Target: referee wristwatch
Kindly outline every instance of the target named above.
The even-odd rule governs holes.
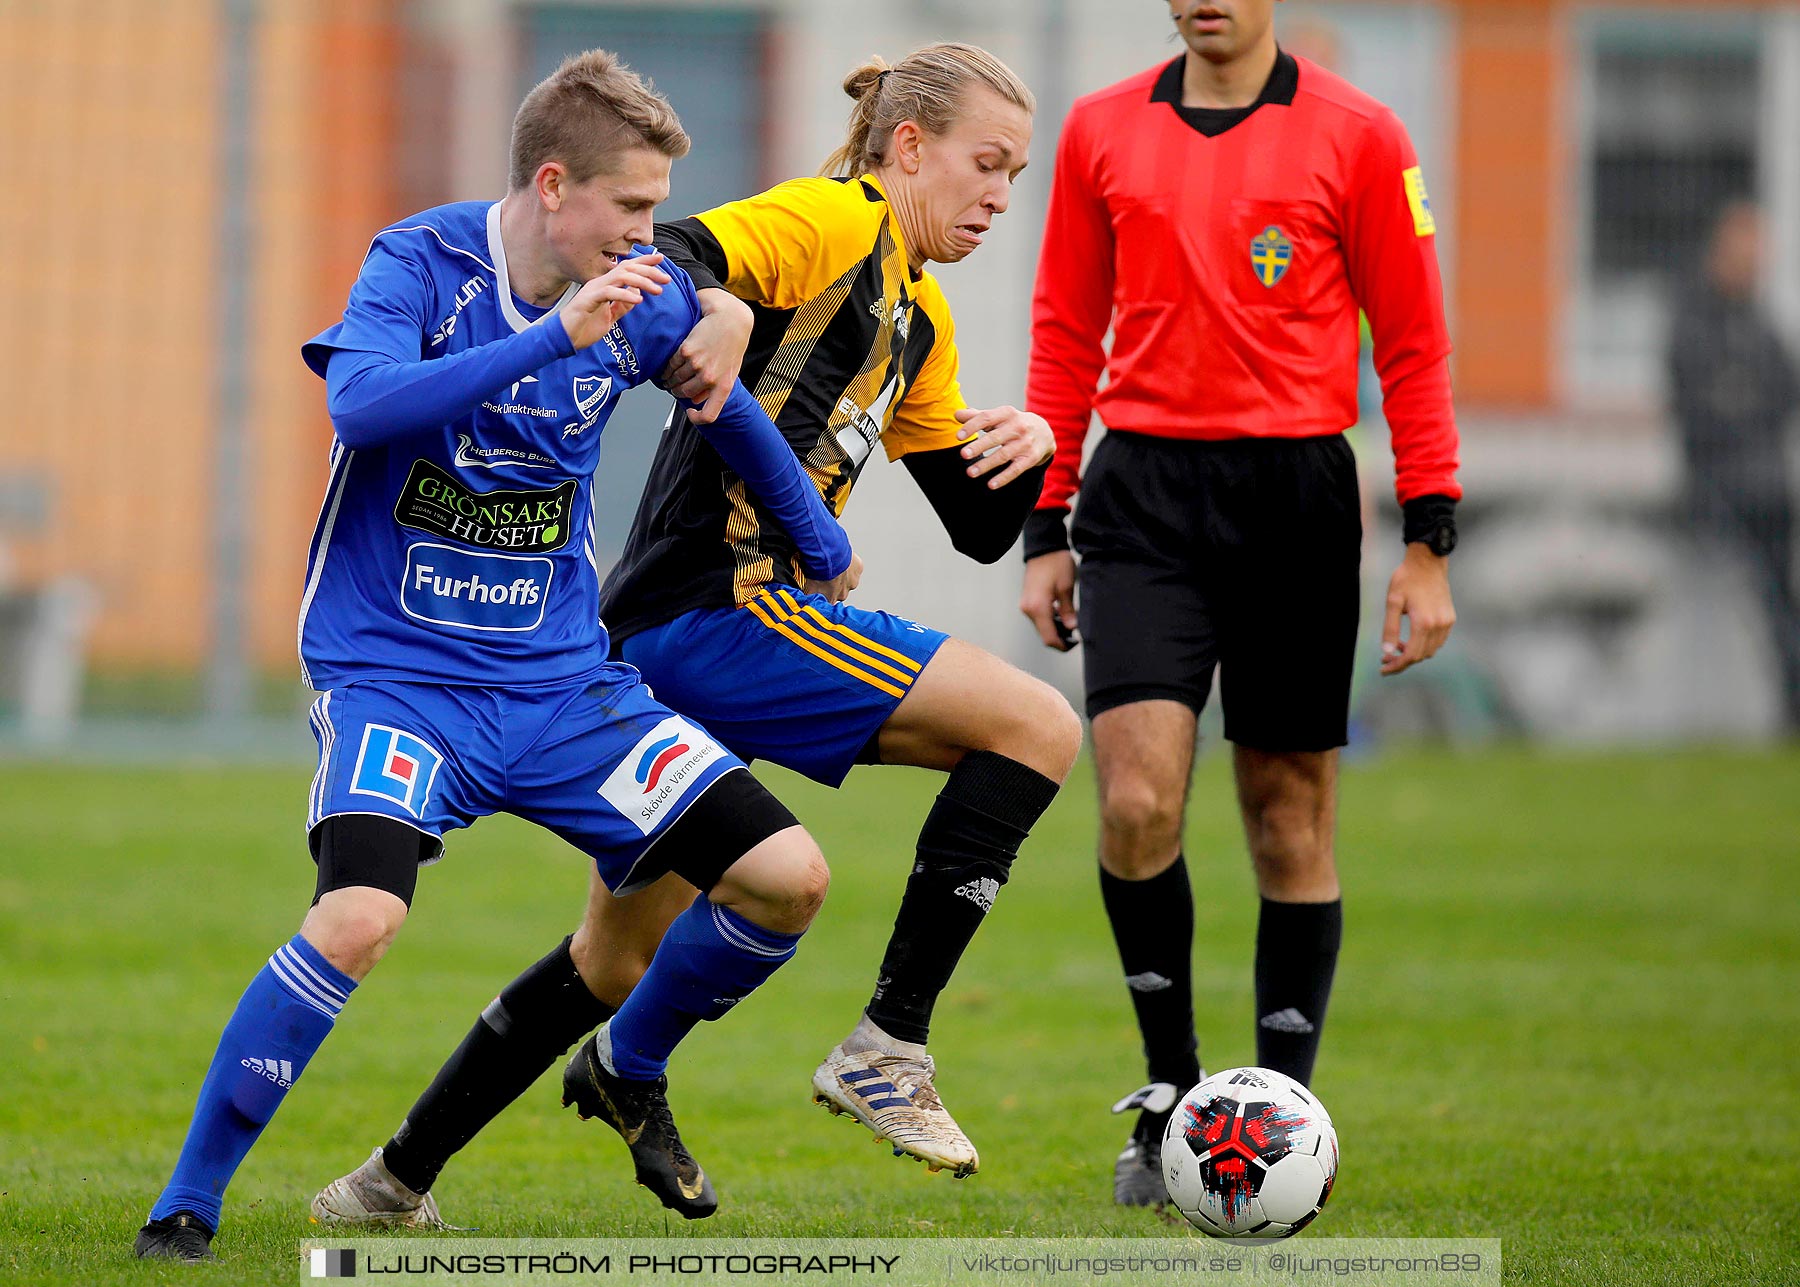
[[[1458,543],[1458,534],[1456,522],[1456,501],[1444,496],[1434,495],[1408,500],[1403,507],[1403,539],[1406,544],[1420,543],[1437,556],[1446,557],[1454,551]]]

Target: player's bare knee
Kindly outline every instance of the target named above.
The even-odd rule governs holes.
[[[1048,774],[1059,782],[1065,781],[1081,749],[1084,733],[1083,721],[1061,692],[1046,683],[1040,683],[1041,703],[1039,734],[1047,755],[1060,765],[1060,772]]]
[[[787,932],[799,932],[809,927],[824,903],[830,884],[829,869],[822,854],[808,838],[810,853],[791,892],[789,911],[790,926],[784,927]]]
[[[1142,779],[1131,778],[1107,783],[1101,799],[1103,857],[1107,866],[1125,879],[1144,879],[1166,866],[1179,846],[1181,813],[1179,797],[1158,790],[1155,785]]]
[[[793,844],[793,852],[784,863],[778,890],[766,901],[771,919],[762,923],[764,927],[786,933],[799,933],[808,928],[822,906],[830,885],[829,868],[817,844],[802,830]]]
[[[763,928],[781,933],[796,934],[806,931],[822,905],[829,887],[829,869],[821,852],[808,833],[796,825],[758,844],[729,868],[712,890],[712,899]]]
[[[1060,783],[1065,780],[1081,748],[1083,728],[1080,718],[1060,691],[1043,681],[1016,671],[1019,682],[1006,696],[998,716],[992,750],[1024,764]]]
[[[1246,814],[1245,825],[1250,851],[1260,879],[1266,886],[1271,884],[1286,888],[1332,876],[1335,870],[1332,837],[1328,828],[1322,826],[1317,811],[1300,802],[1269,801]]]
[[[333,966],[359,982],[383,956],[405,921],[408,906],[392,893],[368,887],[353,887],[327,892],[311,910],[300,928],[302,934]]]

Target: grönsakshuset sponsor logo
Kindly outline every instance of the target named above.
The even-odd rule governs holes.
[[[425,459],[416,460],[395,506],[394,517],[400,525],[478,548],[529,554],[549,553],[563,547],[570,538],[570,516],[579,482],[571,478],[552,488],[476,490],[446,470]]]

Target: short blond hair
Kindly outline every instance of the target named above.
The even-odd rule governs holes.
[[[978,46],[957,42],[940,42],[923,47],[892,66],[876,55],[852,71],[843,82],[843,91],[855,101],[846,141],[827,159],[821,175],[856,177],[884,165],[894,129],[903,121],[912,120],[933,137],[947,134],[966,109],[967,90],[983,86],[1032,115],[1036,100],[1027,86],[1004,62]]]
[[[608,170],[618,153],[634,147],[649,147],[672,159],[686,156],[692,144],[668,100],[610,51],[595,49],[569,56],[556,70],[527,93],[515,117],[511,134],[509,188],[517,192],[530,187],[539,168],[548,161],[560,161],[576,183]]]

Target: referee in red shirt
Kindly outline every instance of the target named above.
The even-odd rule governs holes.
[[[1344,745],[1359,603],[1360,509],[1355,462],[1342,432],[1357,421],[1358,308],[1368,314],[1397,463],[1406,552],[1387,592],[1382,671],[1391,675],[1433,655],[1454,623],[1446,560],[1455,542],[1457,444],[1432,214],[1414,151],[1395,113],[1324,69],[1277,48],[1271,0],[1165,0],[1186,48],[1181,56],[1076,102],[1061,135],[1035,296],[1028,407],[1051,423],[1059,448],[1027,532],[1022,608],[1049,647],[1070,648],[1078,624],[1101,796],[1100,883],[1141,1029],[1151,1085],[1115,1107],[1142,1111],[1115,1171],[1115,1201],[1132,1206],[1164,1201],[1159,1144],[1170,1107],[1201,1075],[1191,1004],[1192,897],[1180,839],[1198,717],[1217,667],[1243,819],[1262,900],[1255,961],[1257,1063],[1310,1083],[1340,942],[1342,914],[1333,847],[1338,748]],[[1108,429],[1081,478],[1082,448],[1095,410]]]

